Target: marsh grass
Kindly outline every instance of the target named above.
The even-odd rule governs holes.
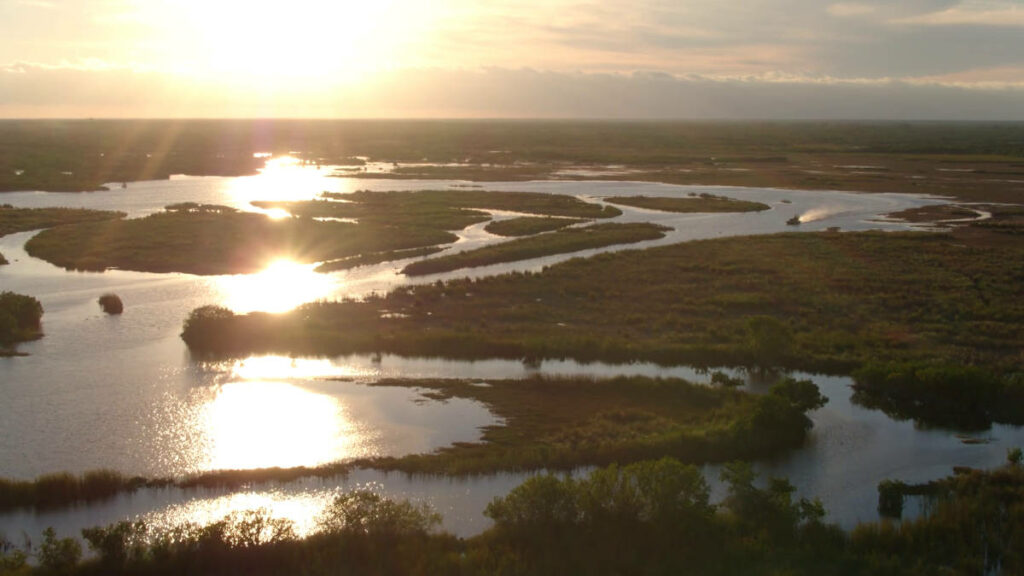
[[[324,273],[349,269],[392,261],[432,255],[445,249],[436,245],[428,247],[363,254],[342,259],[323,263],[315,268],[316,272]]]
[[[280,208],[298,216],[313,217],[346,218],[391,225],[436,228],[447,230],[458,230],[475,223],[488,221],[490,217],[484,210],[503,210],[558,217],[587,218],[610,218],[622,214],[618,209],[591,203],[566,195],[525,192],[494,192],[471,189],[435,190],[374,192],[364,190],[346,194],[338,193],[323,193],[324,200],[289,202],[252,202],[256,206],[262,208]]]
[[[518,217],[505,220],[491,222],[484,227],[486,231],[496,235],[510,237],[528,236],[552,231],[583,222],[581,219],[549,217]]]
[[[501,243],[411,263],[403,268],[402,273],[411,276],[440,273],[466,268],[518,261],[603,247],[619,244],[627,244],[663,238],[668,228],[648,223],[604,223],[577,228],[565,228],[546,234],[519,238]]]
[[[69,224],[110,220],[122,218],[127,214],[122,212],[69,208],[16,208],[8,204],[0,205],[0,236],[13,233]]]

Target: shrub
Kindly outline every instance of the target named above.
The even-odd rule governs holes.
[[[123,311],[123,303],[119,296],[112,293],[108,293],[99,297],[98,302],[102,310],[106,313],[112,315],[121,314]]]

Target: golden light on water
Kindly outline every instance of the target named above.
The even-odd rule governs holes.
[[[373,371],[360,369],[354,366],[336,364],[327,359],[307,358],[291,358],[283,356],[257,356],[236,362],[230,369],[233,376],[242,380],[265,379],[285,380],[292,379],[336,378],[357,377],[375,375]]]
[[[253,311],[282,312],[290,310],[304,303],[329,298],[338,283],[338,277],[314,272],[315,264],[302,264],[287,260],[278,260],[271,263],[262,271],[255,274],[226,276],[215,278],[216,288],[222,295],[222,305],[238,313],[245,313]]]
[[[313,199],[330,186],[330,182],[325,182],[328,172],[307,164],[303,164],[301,160],[292,156],[278,156],[267,160],[264,167],[258,175],[235,178],[228,183],[227,192],[236,204],[245,205],[252,201],[283,201]],[[263,210],[247,205],[245,210],[253,210],[271,215],[290,216],[286,211],[277,209]]]
[[[293,494],[273,492],[239,492],[212,499],[201,499],[176,505],[145,515],[143,519],[151,526],[158,529],[169,529],[189,523],[202,526],[217,522],[233,514],[237,514],[249,510],[261,510],[269,517],[283,519],[291,522],[298,537],[307,537],[316,531],[318,518],[326,506],[331,503],[335,495],[334,491],[326,490],[321,492]]]
[[[245,381],[223,384],[211,400],[202,407],[198,423],[205,435],[203,469],[208,470],[311,466],[362,456],[371,447],[366,432],[358,429],[351,421],[344,406],[333,397],[313,392],[290,383],[273,381]]]

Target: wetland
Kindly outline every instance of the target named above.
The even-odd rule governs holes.
[[[126,521],[156,526],[211,525],[256,507],[281,538],[248,548],[225,536],[225,557],[332,554],[348,545],[370,556],[383,540],[421,551],[394,560],[401,565],[461,554],[464,573],[493,571],[499,555],[542,571],[556,571],[560,561],[524,534],[543,533],[588,550],[620,530],[644,535],[656,555],[660,517],[715,535],[714,550],[733,550],[736,563],[702,571],[729,573],[761,564],[887,573],[908,567],[891,551],[901,547],[920,559],[917,570],[989,561],[967,546],[952,558],[924,558],[913,541],[951,522],[953,508],[909,502],[901,534],[878,524],[876,485],[885,479],[924,484],[947,476],[954,466],[995,469],[943,480],[940,501],[977,510],[1014,501],[1011,490],[991,499],[983,486],[1019,484],[1007,455],[1023,443],[1020,287],[1024,279],[1016,125],[931,125],[709,124],[353,123],[345,126],[361,146],[327,146],[334,123],[281,122],[257,139],[252,123],[174,123],[182,141],[160,160],[97,161],[62,180],[45,172],[61,162],[98,156],[122,124],[102,122],[90,143],[62,147],[45,161],[27,152],[84,128],[75,122],[49,121],[5,160],[39,170],[21,187],[6,180],[0,244],[2,289],[34,299],[43,309],[39,329],[19,339],[16,357],[0,358],[3,393],[0,451],[0,531],[38,536],[50,524],[65,538],[91,526]],[[600,485],[648,485],[653,473],[691,500],[688,510],[608,517],[593,511]],[[390,536],[353,536],[346,521],[318,533],[316,515],[368,509]],[[774,545],[786,558],[729,543],[767,537],[767,533],[796,535]],[[82,573],[155,568],[112,563],[100,546]],[[188,547],[172,550],[179,572],[212,560]],[[226,148],[185,147],[197,133],[217,129]],[[111,292],[124,301],[123,314],[107,316],[96,299]],[[161,124],[141,122],[138,151]],[[11,137],[32,128],[17,123],[0,139],[12,151]],[[1017,535],[991,530],[1002,551]],[[535,516],[544,510],[576,510],[563,518]],[[118,540],[92,531],[88,544]],[[792,482],[753,481],[754,472]],[[440,526],[421,503],[441,511]],[[729,460],[753,462],[748,473]]]

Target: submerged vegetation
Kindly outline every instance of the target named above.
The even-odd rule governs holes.
[[[750,212],[768,210],[769,206],[760,202],[744,201],[705,193],[698,196],[688,197],[653,197],[643,196],[621,197],[609,197],[604,199],[609,203],[661,211],[687,213]]]
[[[411,263],[403,268],[402,273],[410,276],[414,276],[447,272],[464,268],[477,267],[568,253],[620,244],[629,244],[663,238],[668,228],[648,223],[602,223],[584,227],[564,228],[548,234],[519,238],[509,241]]]
[[[991,471],[968,471],[935,483],[932,511],[919,518],[899,523],[888,521],[862,524],[849,533],[825,522],[826,511],[818,501],[794,497],[794,487],[784,479],[759,480],[747,463],[729,463],[721,473],[727,494],[715,503],[707,481],[696,467],[666,458],[597,469],[580,477],[542,475],[528,479],[505,496],[494,499],[484,512],[495,524],[479,536],[461,540],[437,530],[439,516],[422,504],[388,500],[364,490],[340,494],[319,516],[314,533],[301,539],[290,521],[272,517],[266,510],[239,511],[207,526],[188,524],[169,528],[128,521],[81,531],[93,555],[83,561],[79,542],[47,530],[30,567],[28,552],[0,539],[0,569],[5,574],[313,574],[620,574],[624,573],[726,575],[822,574],[845,575],[1018,574],[1024,567],[1023,549],[1024,468],[1013,464]]]

